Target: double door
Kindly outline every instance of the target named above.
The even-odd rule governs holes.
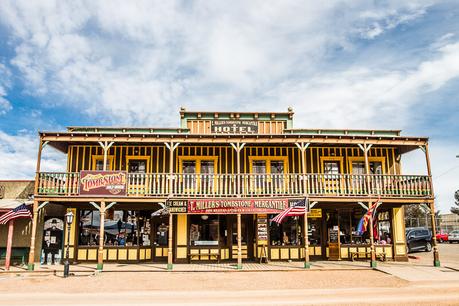
[[[254,229],[255,224],[254,220],[253,215],[241,215],[241,235],[242,257],[244,259],[252,260],[254,257]],[[228,230],[229,245],[231,250],[230,255],[230,259],[237,260],[238,251],[237,234],[237,215],[228,215],[228,226],[227,230]]]

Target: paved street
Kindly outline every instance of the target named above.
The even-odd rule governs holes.
[[[127,266],[120,265],[118,272],[115,265],[111,266],[114,272],[106,272],[99,274],[85,273],[65,279],[49,273],[0,273],[0,305],[113,305],[128,304],[207,305],[277,305],[338,304],[361,305],[366,304],[387,305],[397,303],[405,305],[459,305],[459,271],[444,266],[440,268],[432,267],[432,253],[419,252],[410,255],[418,257],[407,263],[378,263],[378,271],[367,269],[367,262],[315,262],[315,268],[308,271],[300,269],[293,263],[278,264],[275,272],[267,268],[263,270],[241,272],[229,269],[224,272],[179,272],[170,273],[158,271],[154,273],[139,269],[135,272],[129,272]],[[459,245],[444,244],[439,246],[442,258],[442,265],[457,265],[459,261]],[[183,270],[186,266],[175,265]],[[87,271],[91,271],[91,266],[87,266]],[[143,269],[150,268],[142,265]]]

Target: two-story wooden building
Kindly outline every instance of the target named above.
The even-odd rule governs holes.
[[[40,132],[34,207],[35,226],[39,209],[50,203],[63,205],[77,217],[71,226],[70,257],[76,262],[94,261],[101,270],[104,262],[146,262],[167,261],[170,269],[173,263],[203,261],[235,261],[241,267],[242,261],[274,260],[305,260],[305,266],[309,267],[309,259],[337,259],[366,258],[385,257],[391,260],[407,260],[403,205],[425,203],[433,209],[434,201],[429,163],[427,138],[402,136],[399,130],[336,130],[294,129],[293,124],[293,110],[281,113],[259,112],[193,112],[180,109],[181,126],[177,128],[101,127],[70,127],[64,132]],[[40,157],[45,145],[53,147],[67,155],[67,171],[62,173],[40,172]],[[400,161],[403,154],[420,148],[425,152],[429,176],[402,174]],[[310,203],[307,216],[288,217],[281,225],[270,222],[273,216],[306,197]],[[357,229],[358,222],[370,205],[376,201],[380,202],[372,229],[362,234]],[[37,259],[32,241],[30,255],[30,269]],[[34,225],[32,240],[37,230]]]

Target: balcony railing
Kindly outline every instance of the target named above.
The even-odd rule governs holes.
[[[426,197],[431,196],[430,177],[417,175],[366,175],[344,174],[220,174],[167,174],[163,173],[147,174],[139,174],[129,173],[127,181],[127,196],[134,197],[144,197],[167,196],[172,195],[178,197],[226,197],[299,196],[307,194],[311,196],[321,196],[348,197],[378,195],[385,197]],[[38,177],[38,195],[57,196],[79,196],[79,173],[59,173],[41,172]]]

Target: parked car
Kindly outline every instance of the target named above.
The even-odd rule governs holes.
[[[449,243],[458,242],[459,244],[459,230],[453,230],[455,231],[451,231],[448,235],[448,239]]]
[[[425,251],[430,252],[432,249],[432,234],[430,230],[426,228],[407,228],[406,231],[407,249],[407,253],[414,251]]]
[[[441,243],[443,242],[447,242],[448,240],[448,233],[447,233],[442,230],[440,230],[436,235],[436,240]]]

